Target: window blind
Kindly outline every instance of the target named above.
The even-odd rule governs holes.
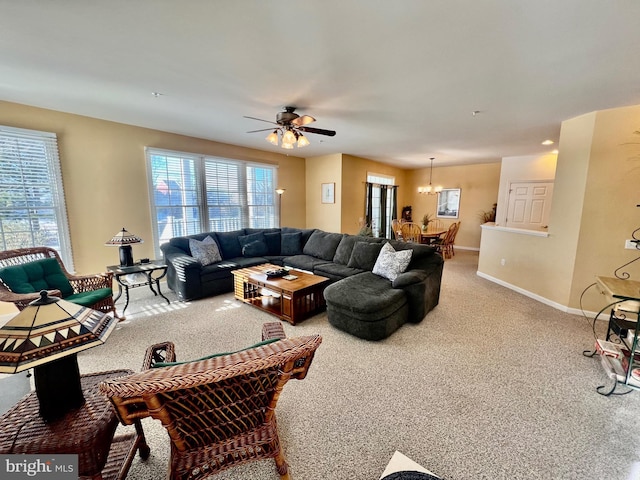
[[[38,246],[49,246],[58,251],[67,269],[73,271],[73,264],[70,246],[69,232],[59,155],[56,135],[52,133],[0,126],[0,249],[9,249]]]
[[[148,165],[152,218],[156,225],[154,231],[156,254],[160,255],[159,246],[174,237],[212,231],[231,231],[247,227],[256,228],[270,228],[278,225],[275,191],[277,170],[275,166],[182,152],[176,152],[146,147]]]

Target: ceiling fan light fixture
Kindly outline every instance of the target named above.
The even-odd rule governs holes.
[[[303,147],[310,145],[310,143],[309,141],[304,135],[300,134],[298,136],[297,146],[300,148]]]
[[[277,130],[275,130],[267,136],[266,139],[268,141],[272,144],[277,146],[279,142],[279,140]]]
[[[297,141],[296,137],[293,132],[289,129],[287,129],[284,133],[282,139],[282,143],[284,148],[284,144],[288,144],[292,146]]]
[[[287,143],[283,141],[281,145],[282,148],[287,149],[293,149],[294,147],[294,145],[290,143]]]

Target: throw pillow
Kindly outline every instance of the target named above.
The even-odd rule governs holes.
[[[248,235],[243,235],[238,237],[238,240],[241,246],[243,256],[246,257],[262,256],[267,254],[268,250],[264,233],[262,232],[259,232]],[[246,251],[246,247],[251,244],[256,244],[256,243],[262,246],[253,245],[248,249]],[[257,252],[259,253],[252,253]]]
[[[244,245],[242,249],[242,253],[244,257],[260,257],[268,254],[268,249],[266,243],[258,241],[254,241]]]
[[[289,256],[298,255],[302,253],[301,242],[302,236],[302,232],[298,232],[294,233],[285,233],[281,234],[281,250],[280,254],[284,256]]]
[[[411,250],[406,250],[396,251],[390,243],[385,243],[380,252],[372,271],[373,273],[393,281],[398,275],[406,270],[410,262],[413,251]]]
[[[264,234],[265,238],[265,242],[268,248],[268,255],[275,256],[280,255],[281,249],[281,232],[267,232]]]
[[[354,245],[347,267],[371,271],[373,268],[381,250],[383,244],[363,241],[358,241]]]
[[[315,230],[306,243],[303,248],[303,253],[324,260],[332,260],[339,244],[343,237],[343,234],[324,232],[320,230]]]
[[[204,266],[221,261],[222,258],[216,241],[209,236],[207,236],[202,242],[195,239],[189,239],[189,246],[192,256]]]

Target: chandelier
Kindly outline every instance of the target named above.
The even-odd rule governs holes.
[[[282,128],[276,129],[265,138],[272,144],[278,146],[280,142],[283,149],[293,149],[296,143],[298,148],[308,146],[310,143],[304,135],[287,125]],[[281,135],[281,140],[279,135],[279,134]]]
[[[433,163],[434,157],[429,158],[431,162],[430,169],[430,173],[429,184],[426,186],[418,186],[418,193],[421,194],[434,195],[442,191],[443,187],[439,185],[434,187],[432,185],[432,179]]]

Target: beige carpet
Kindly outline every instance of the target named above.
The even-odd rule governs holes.
[[[605,379],[598,360],[583,357],[581,352],[593,344],[592,330],[586,319],[566,314],[477,277],[477,253],[462,251],[446,262],[440,305],[418,325],[406,325],[384,342],[366,342],[330,327],[325,312],[295,326],[284,324],[288,336],[318,333],[324,337],[307,379],[287,383],[277,410],[281,438],[293,478],[300,480],[378,479],[396,449],[447,480],[486,479],[631,479],[640,459],[640,391],[605,399],[594,391]],[[234,300],[231,293],[188,304],[176,302],[168,307],[142,289],[137,289],[126,322],[121,323],[105,345],[79,354],[81,372],[123,368],[139,369],[146,345],[167,339],[175,342],[180,360],[243,347],[259,340],[261,324],[274,318]],[[159,423],[146,420],[144,424],[152,451],[149,461],[135,460],[129,479],[156,479],[165,477],[169,443]],[[229,469],[214,479],[278,479],[272,460]]]

